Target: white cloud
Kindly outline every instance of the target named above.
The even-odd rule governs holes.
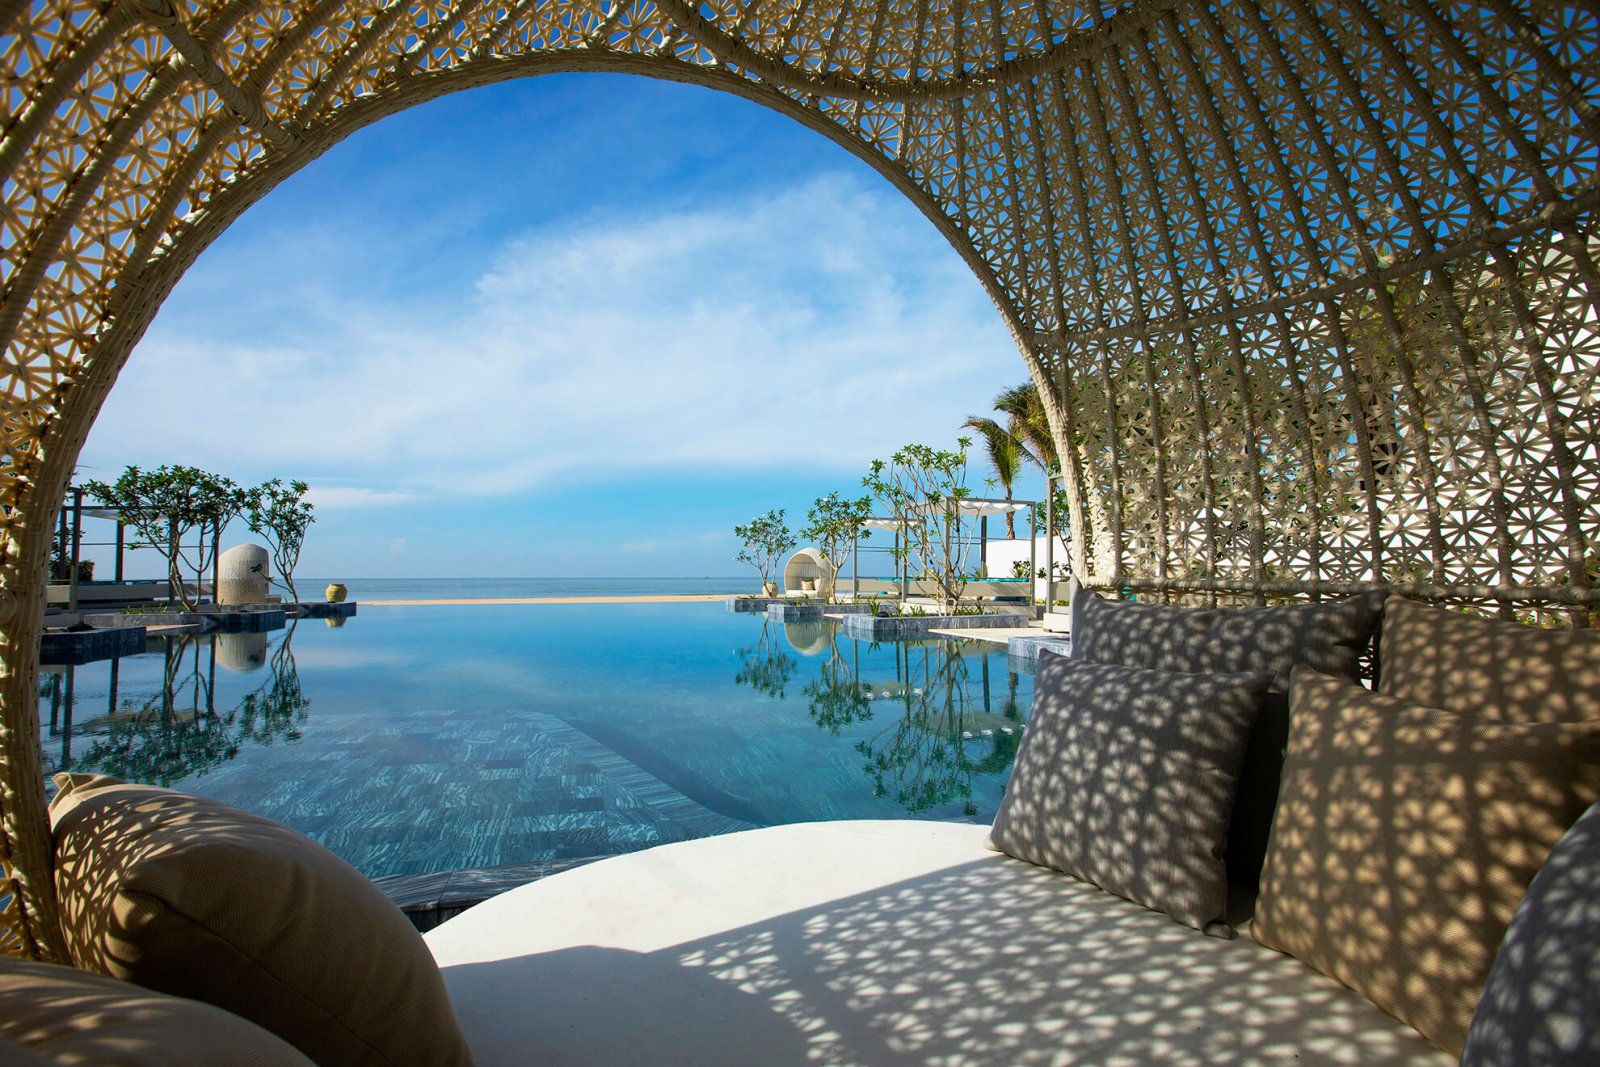
[[[997,313],[963,263],[909,204],[889,189],[838,175],[689,213],[600,218],[509,238],[485,266],[468,305],[444,314],[423,305],[375,306],[356,276],[306,306],[292,329],[238,343],[185,313],[182,332],[157,320],[113,391],[85,451],[85,466],[115,469],[128,462],[193,462],[243,479],[278,474],[311,480],[319,507],[346,508],[402,503],[440,493],[496,495],[529,491],[562,479],[612,477],[650,468],[860,466],[912,439],[948,444],[967,413],[985,411],[993,394],[1026,374]],[[201,419],[163,419],[158,454],[152,454],[151,412],[204,411]],[[248,294],[258,279],[234,278],[233,292]]]

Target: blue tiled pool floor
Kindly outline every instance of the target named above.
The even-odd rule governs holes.
[[[195,782],[193,790],[255,811],[310,834],[373,876],[597,856],[747,828],[755,825],[712,812],[552,715],[508,708],[497,717],[451,711],[412,712],[399,719],[376,713],[333,717],[320,732],[314,754],[288,745],[269,750],[228,774]]]

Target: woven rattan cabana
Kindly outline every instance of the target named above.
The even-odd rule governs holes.
[[[4,949],[49,959],[61,955],[43,800],[34,665],[50,530],[82,441],[131,349],[182,272],[232,220],[302,165],[362,126],[447,92],[554,71],[624,71],[714,87],[769,106],[846,147],[912,200],[959,251],[991,295],[1044,397],[1063,461],[1079,575],[1088,586],[1210,598],[1314,598],[1381,584],[1579,627],[1594,606],[1600,353],[1595,218],[1600,137],[1600,7],[1507,0],[1460,6],[1413,0],[1244,0],[1222,6],[1149,0],[1120,4],[901,2],[515,0],[432,3],[115,0],[0,3],[5,95],[0,132],[4,458],[0,462],[0,756],[4,761],[0,841],[13,893],[5,915]]]

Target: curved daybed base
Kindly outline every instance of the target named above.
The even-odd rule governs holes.
[[[1359,995],[1245,936],[1222,941],[1061,874],[986,850],[988,826],[910,821],[851,821],[781,826],[656,847],[556,875],[485,902],[426,934],[479,1067],[533,1063],[604,1064],[964,1063],[989,1064],[1144,1062],[1209,1065],[1285,1061],[1363,1064],[1441,1064],[1455,1061]]]

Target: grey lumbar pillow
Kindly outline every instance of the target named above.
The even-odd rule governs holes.
[[[1223,854],[1246,738],[1271,676],[1266,673],[1192,674],[1087,663],[1045,652],[1039,658],[1032,715],[991,834],[991,847],[1020,859],[1059,870],[1168,915],[1189,926],[1226,935],[1227,881]]]
[[[1555,845],[1518,907],[1492,966],[1472,1021],[1462,1059],[1462,1067],[1513,1067],[1524,1064],[1573,1067],[1600,1063],[1600,936],[1600,806],[1594,804]]]
[[[1206,609],[1182,609],[1164,605],[1110,600],[1078,585],[1075,579],[1071,586],[1069,610],[1073,657],[1085,661],[1161,670],[1196,671],[1203,669],[1204,646],[1217,612]]]
[[[1188,608],[1168,605],[1111,600],[1073,584],[1071,609],[1073,656],[1087,661],[1156,669],[1214,673],[1271,671],[1273,691],[1287,693],[1292,669],[1299,664],[1323,673],[1357,680],[1360,659],[1368,647],[1384,607],[1381,593],[1336,602],[1228,609]]]

